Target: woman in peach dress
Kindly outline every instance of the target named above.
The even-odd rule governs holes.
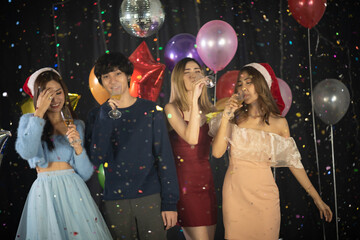
[[[222,156],[230,144],[230,163],[225,177],[223,189],[223,214],[226,239],[251,239],[272,240],[279,239],[280,217],[279,192],[271,171],[271,167],[288,167],[298,181],[313,199],[320,212],[320,217],[330,222],[332,218],[332,211],[323,201],[311,183],[301,163],[301,157],[294,140],[290,136],[288,124],[285,118],[280,115],[284,106],[274,72],[268,64],[251,63],[241,69],[234,94],[227,102],[223,113],[216,116],[211,122],[210,134],[216,135],[213,143],[212,154],[218,158]],[[239,97],[240,93],[243,94],[243,104]]]

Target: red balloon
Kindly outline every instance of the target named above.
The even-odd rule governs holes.
[[[216,92],[216,96],[218,100],[223,98],[232,96],[234,92],[237,79],[240,71],[238,70],[231,70],[233,71],[228,71],[220,77],[218,81],[217,80]]]
[[[134,64],[134,70],[133,74],[131,78],[130,87],[130,94],[134,97],[138,97],[154,101],[158,98],[161,88],[163,80],[164,75],[165,65],[155,61],[145,41],[143,41],[131,55],[128,59]]]
[[[310,29],[316,25],[319,22],[323,15],[325,11],[327,1],[325,0],[288,0],[288,3],[289,9],[292,14],[292,15],[297,22],[303,26]]]

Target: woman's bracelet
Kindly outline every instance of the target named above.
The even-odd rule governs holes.
[[[81,139],[76,139],[70,142],[71,147],[72,146],[76,143],[80,143],[81,145],[82,141]]]
[[[231,112],[225,112],[224,110],[223,115],[222,117],[225,118],[225,119],[231,121],[229,120],[233,120],[232,119],[234,116],[235,115]]]

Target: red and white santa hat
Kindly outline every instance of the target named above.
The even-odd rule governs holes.
[[[269,64],[265,63],[251,63],[244,66],[249,66],[254,68],[262,74],[267,83],[272,95],[275,100],[280,111],[281,114],[285,107],[285,104],[281,96],[281,94],[277,78],[273,70]]]
[[[46,71],[50,71],[54,72],[60,76],[60,75],[55,69],[48,67],[44,67],[46,68],[42,68],[36,71],[26,79],[26,81],[23,86],[23,88],[24,92],[28,94],[31,98],[33,98],[34,92],[34,85],[35,81],[40,74]]]

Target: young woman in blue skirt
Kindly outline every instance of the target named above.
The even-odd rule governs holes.
[[[22,158],[27,160],[31,168],[36,168],[38,175],[29,192],[18,228],[16,239],[53,239],[88,239],[100,240],[107,239],[112,239],[109,231],[84,181],[88,180],[93,172],[93,168],[83,147],[84,129],[84,123],[80,120],[73,120],[69,116],[65,124],[62,112],[65,108],[69,108],[67,100],[67,89],[58,72],[51,68],[42,68],[28,78],[23,88],[34,100],[35,114],[26,114],[21,117],[17,133],[16,150]]]

